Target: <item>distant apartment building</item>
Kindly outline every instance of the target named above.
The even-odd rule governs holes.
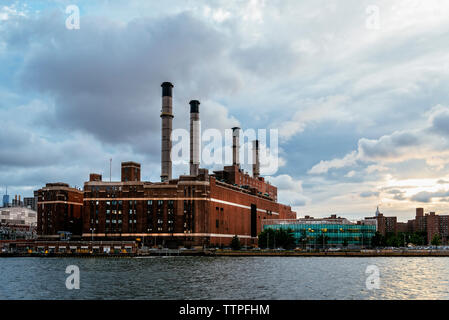
[[[398,227],[403,229],[404,228],[402,225],[398,225],[397,218],[398,217],[389,217],[382,215],[384,214],[379,211],[379,208],[377,208],[376,212],[374,217],[367,217],[364,219],[369,220],[375,220],[377,224],[377,231],[384,236],[389,233],[395,233],[399,232]]]
[[[23,206],[27,208],[32,209],[32,210],[37,211],[37,199],[34,197],[24,197],[23,200]]]
[[[438,215],[434,212],[430,212],[425,214],[423,208],[416,208],[416,215],[414,220],[408,220],[408,232],[427,232],[427,242],[430,244],[435,234],[438,234],[443,244],[447,244],[449,240],[449,215]]]
[[[409,227],[408,223],[402,222],[396,222],[396,228],[397,232],[401,232],[404,233],[408,232],[409,228]]]
[[[389,233],[407,232],[411,233],[416,232],[421,232],[426,233],[426,241],[430,244],[435,234],[438,234],[443,244],[447,244],[449,241],[449,215],[438,215],[434,212],[424,213],[424,208],[416,208],[415,219],[408,220],[407,222],[398,222],[396,217],[387,217],[385,216],[377,210],[375,216],[367,218],[365,219],[372,219],[377,221],[377,229],[384,237]]]

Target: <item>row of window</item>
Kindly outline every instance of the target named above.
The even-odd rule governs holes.
[[[122,227],[122,210],[112,209],[110,208],[121,208],[124,203],[120,200],[113,200],[109,201],[106,201],[106,224],[105,226],[106,232],[113,231],[121,231]],[[147,231],[152,231],[155,226],[158,231],[163,231],[164,227],[164,223],[162,218],[163,214],[163,208],[164,200],[155,200],[157,206],[154,211],[153,204],[153,200],[147,200]],[[136,211],[137,200],[130,200],[129,203],[130,207],[128,217],[128,232],[135,232],[137,227],[137,209]],[[167,200],[167,225],[166,227],[168,232],[173,232],[174,230],[175,219],[174,214],[174,200]],[[99,205],[99,201],[91,201],[91,224],[93,226],[94,222],[95,217],[95,226],[98,230],[99,225],[98,214],[98,209],[95,205]],[[187,214],[184,223],[184,230],[191,230],[192,220],[190,207]],[[153,214],[156,213],[157,219],[154,227],[153,225]],[[95,211],[95,215],[92,214]]]

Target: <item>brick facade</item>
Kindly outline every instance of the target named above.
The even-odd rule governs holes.
[[[74,188],[70,188],[66,183],[48,183],[45,187],[37,191],[38,199],[37,212],[38,210],[37,233],[41,238],[50,237],[58,237],[58,231],[66,231],[76,235],[81,235],[82,229],[83,196],[83,192]]]
[[[214,175],[209,175],[206,169],[200,169],[200,173],[197,177],[189,176],[181,176],[168,182],[153,183],[140,181],[140,164],[128,162],[122,165],[122,181],[110,182],[103,181],[100,174],[90,174],[89,179],[84,185],[84,192],[61,183],[49,184],[38,191],[38,235],[56,238],[59,231],[68,231],[86,240],[135,240],[139,238],[149,245],[221,246],[230,244],[233,236],[237,235],[244,245],[257,245],[257,235],[262,231],[262,221],[266,219],[296,219],[296,213],[292,211],[291,207],[277,202],[277,188],[267,183],[261,178],[253,178],[237,169],[229,170],[234,173],[226,176],[218,174],[219,179]],[[240,185],[236,183],[240,181],[246,184]]]

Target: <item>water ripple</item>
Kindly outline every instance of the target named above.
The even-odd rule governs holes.
[[[331,299],[449,299],[449,258],[437,257],[391,258],[281,257],[152,257],[150,258],[128,258],[114,259],[92,258],[7,258],[0,260],[0,299]],[[68,290],[65,286],[66,275],[65,268],[69,265],[77,265],[80,269],[80,290]],[[366,277],[365,271],[368,265],[376,265],[380,272],[380,289],[368,290],[365,285]]]

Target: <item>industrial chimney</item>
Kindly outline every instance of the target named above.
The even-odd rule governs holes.
[[[190,176],[198,176],[198,172],[200,161],[200,127],[199,112],[199,108],[200,102],[197,100],[193,100],[189,102],[190,106]]]
[[[235,165],[239,167],[239,144],[240,128],[238,127],[234,127],[232,128],[233,132],[233,165]]]
[[[258,178],[260,174],[260,170],[259,153],[259,140],[255,140],[254,142],[253,140],[253,176],[254,178]]]
[[[162,108],[161,112],[162,126],[161,163],[161,181],[164,182],[170,180],[172,177],[172,168],[171,153],[172,143],[171,139],[173,115],[172,111],[172,91],[173,85],[169,82],[165,82],[161,84],[162,90]]]

